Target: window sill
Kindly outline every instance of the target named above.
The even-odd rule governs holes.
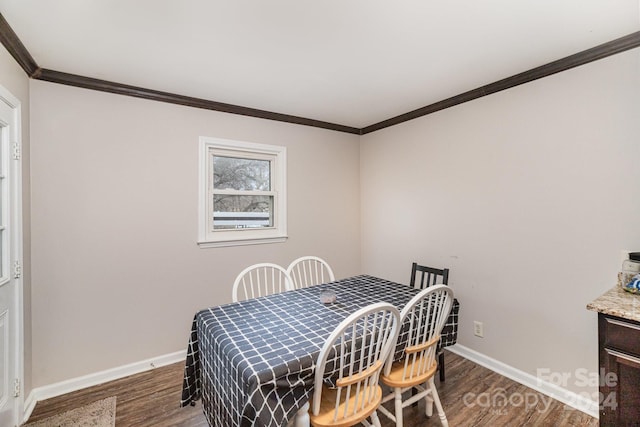
[[[227,247],[234,246],[255,245],[262,244],[281,243],[286,241],[288,237],[286,236],[277,236],[279,237],[261,238],[245,239],[241,239],[218,241],[198,241],[197,243],[200,248],[206,248]]]

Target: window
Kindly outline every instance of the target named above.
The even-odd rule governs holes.
[[[286,147],[204,137],[200,137],[200,211],[199,246],[204,247],[212,247],[279,242],[286,240]]]

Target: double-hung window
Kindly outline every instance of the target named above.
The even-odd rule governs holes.
[[[204,247],[283,242],[286,238],[286,147],[202,137],[200,141],[200,211],[199,244]]]

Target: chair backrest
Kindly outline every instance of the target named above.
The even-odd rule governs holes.
[[[397,342],[406,342],[404,358],[401,363],[404,363],[403,381],[422,376],[435,372],[437,366],[436,361],[437,345],[443,328],[451,310],[454,298],[453,291],[448,286],[442,284],[429,287],[418,294],[404,307],[401,313],[402,328]],[[393,361],[393,355],[390,355],[385,366],[385,375],[389,374]]]
[[[449,268],[441,269],[419,265],[415,261],[412,265],[412,269],[410,282],[410,286],[417,289],[425,289],[436,284],[443,284],[448,285]],[[440,283],[437,283],[439,276],[441,279]],[[419,274],[420,278],[417,282],[416,279]]]
[[[294,289],[293,283],[286,270],[282,267],[276,264],[268,263],[260,263],[248,267],[241,272],[237,277],[233,285],[233,302],[255,298]]]
[[[393,305],[386,303],[375,303],[354,312],[339,324],[329,337],[320,352],[316,366],[312,411],[316,416],[320,410],[323,384],[327,377],[334,378],[336,389],[333,422],[355,417],[376,398],[380,398],[381,394],[376,392],[381,371],[386,360],[397,340],[400,322],[400,313]],[[352,399],[355,404],[343,405],[342,410],[338,410],[339,405]]]
[[[289,266],[287,270],[293,282],[296,289],[308,287],[314,285],[335,281],[335,277],[331,268],[327,262],[319,257],[311,256],[304,256],[293,261]]]

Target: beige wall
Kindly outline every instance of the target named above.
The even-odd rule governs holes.
[[[244,266],[264,260],[285,264],[301,254],[317,254],[328,259],[339,277],[365,272],[406,283],[411,261],[452,268],[451,283],[463,304],[459,343],[534,375],[539,367],[573,374],[577,368],[597,368],[596,317],[584,305],[614,284],[621,249],[638,249],[640,208],[638,194],[640,146],[640,53],[637,49],[361,137],[300,126],[188,108],[40,82],[31,81],[32,128],[33,386],[40,386],[184,349],[193,313],[201,307],[229,302],[233,278]],[[289,208],[289,239],[286,243],[233,248],[199,249],[197,245],[197,148],[200,135],[288,146]],[[485,322],[485,339],[472,336],[472,320]],[[586,391],[571,381],[565,387],[579,392]]]
[[[199,308],[231,302],[231,286],[236,275],[246,266],[259,262],[274,262],[285,265],[300,255],[313,254],[326,258],[340,278],[360,272],[359,138],[348,134],[137,99],[32,80],[32,193],[33,313],[33,386],[41,386],[185,349],[193,316]],[[203,249],[196,246],[198,217],[198,136],[216,137],[287,146],[288,161],[288,242],[279,244]]]
[[[565,387],[578,392],[597,392],[597,387],[580,388],[574,375],[579,367],[597,373],[597,315],[585,309],[586,304],[615,284],[622,249],[640,250],[640,49],[618,55],[365,136],[361,140],[362,271],[407,283],[412,261],[451,269],[451,284],[462,304],[459,343],[533,375],[539,367],[573,375]],[[484,338],[473,337],[473,320],[484,321]]]
[[[31,348],[31,273],[30,268],[31,264],[30,251],[30,167],[29,160],[30,156],[29,101],[29,80],[22,68],[17,64],[5,48],[0,45],[0,84],[21,101],[21,108],[22,124],[21,128],[22,136],[22,162],[23,238],[23,276],[24,342],[24,385],[25,395],[29,393],[32,387],[31,364],[32,353]]]

